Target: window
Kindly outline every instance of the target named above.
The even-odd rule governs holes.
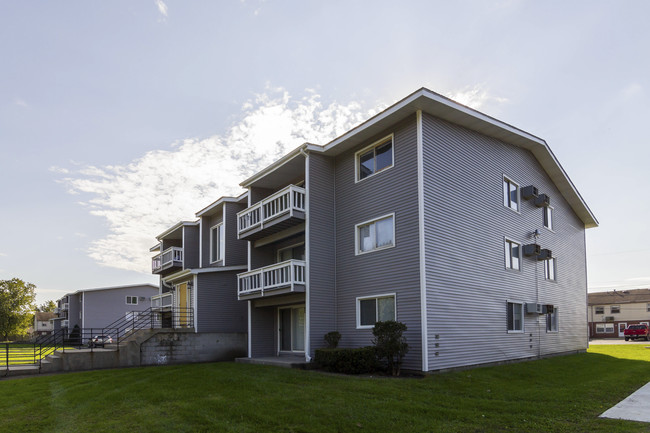
[[[381,321],[396,320],[395,295],[391,294],[389,295],[379,295],[374,297],[364,298],[357,298],[357,328],[373,328],[376,322]]]
[[[596,333],[600,334],[603,333],[613,333],[614,331],[614,324],[608,323],[598,323],[600,324],[596,324]]]
[[[138,303],[138,297],[136,296],[126,296],[126,304],[129,305],[137,305]]]
[[[550,230],[553,230],[553,208],[549,206],[542,207],[543,211],[543,226]]]
[[[393,135],[383,138],[367,147],[356,153],[356,168],[357,176],[356,181],[360,181],[377,173],[393,166]]]
[[[508,332],[523,332],[523,326],[524,304],[516,302],[507,302],[507,328]]]
[[[305,261],[305,244],[301,243],[293,246],[288,247],[278,250],[277,254],[278,258],[277,259],[278,263],[290,260],[300,260]]]
[[[356,255],[361,254],[377,250],[394,247],[395,246],[394,231],[394,215],[388,215],[372,221],[366,222],[356,225]]]
[[[595,314],[604,314],[604,306],[596,306],[595,309]]]
[[[553,281],[557,280],[556,279],[556,263],[554,258],[544,260],[544,269],[545,279]]]
[[[647,303],[646,311],[649,312],[650,312],[650,302],[648,305]]]
[[[520,244],[516,242],[506,239],[505,242],[505,267],[509,269],[520,270]]]
[[[519,212],[519,185],[507,178],[505,176],[503,179],[503,190],[504,206]]]
[[[546,331],[549,332],[558,332],[558,310],[557,306],[554,306],[553,311],[553,312],[546,315]]]
[[[212,263],[223,260],[225,245],[224,226],[223,222],[210,229],[210,262]]]
[[[620,313],[620,306],[616,305],[612,305],[611,307],[610,305],[610,312],[611,314]]]

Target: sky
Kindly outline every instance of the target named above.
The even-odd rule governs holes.
[[[306,141],[322,144],[423,86],[537,136],[547,142],[601,224],[586,231],[589,292],[650,287],[650,248],[646,242],[650,211],[647,127],[650,117],[650,25],[650,1],[562,1],[390,1],[332,0],[325,2],[260,0],[184,1],[177,0],[35,1],[0,1],[0,279],[19,278],[37,285],[37,303],[83,289],[158,281],[149,268],[154,237],[180,220],[193,220],[195,213],[221,196],[241,193],[240,181]]]

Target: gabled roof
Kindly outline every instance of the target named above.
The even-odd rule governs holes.
[[[562,195],[587,228],[599,226],[597,220],[547,144],[544,140],[506,123],[475,110],[425,88],[421,88],[342,135],[322,146],[306,143],[292,151],[279,160],[254,175],[240,184],[245,187],[269,173],[274,171],[305,150],[323,153],[329,156],[334,156],[357,146],[393,125],[421,110],[436,117],[530,151],[535,157],[557,187]]]
[[[35,319],[38,321],[48,321],[58,316],[53,312],[35,312]]]
[[[624,304],[631,303],[650,303],[650,289],[634,289],[632,290],[617,290],[602,292],[588,293],[588,305]]]
[[[224,203],[227,202],[232,202],[236,203],[241,201],[248,197],[248,191],[247,191],[236,197],[225,196],[221,197],[195,214],[196,217],[200,217],[204,215],[208,215],[212,213],[216,209]]]
[[[163,238],[167,237],[171,234],[180,229],[184,226],[195,226],[199,224],[198,220],[196,221],[181,221],[175,224],[157,236],[156,235],[156,239],[160,241]]]

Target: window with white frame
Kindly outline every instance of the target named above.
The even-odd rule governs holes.
[[[553,230],[553,208],[549,206],[545,206],[541,209],[543,209],[543,226],[550,230]]]
[[[504,206],[516,211],[519,211],[519,185],[506,177],[503,177],[503,194]]]
[[[595,309],[595,314],[604,314],[604,306],[596,306]]]
[[[509,239],[505,239],[505,266],[507,269],[520,270],[520,244],[516,242]]]
[[[554,306],[553,311],[553,312],[546,315],[546,331],[549,332],[558,332],[558,326],[559,314],[557,306]]]
[[[379,295],[371,297],[363,297],[357,298],[357,328],[373,328],[376,322],[383,321],[396,320],[395,294],[388,294],[386,295]]]
[[[223,260],[224,255],[225,245],[224,225],[225,224],[221,223],[214,226],[210,229],[210,262],[212,263]]]
[[[614,324],[610,323],[598,323],[600,324],[596,324],[596,333],[600,334],[605,333],[613,333],[614,331]]]
[[[610,313],[613,314],[620,313],[620,306],[618,305],[613,305],[611,306],[610,307]]]
[[[136,296],[126,296],[126,304],[129,305],[137,305],[138,303],[138,297]]]
[[[524,304],[519,302],[507,302],[507,328],[508,332],[523,332]]]
[[[650,303],[648,303],[646,307],[646,311],[649,312],[650,312]]]
[[[551,259],[544,260],[544,269],[545,279],[553,281],[557,280],[556,279],[556,263],[555,258],[551,258]]]
[[[393,166],[393,135],[385,137],[356,153],[356,181],[362,180]]]
[[[360,223],[355,226],[356,247],[356,255],[361,254],[382,249],[390,248],[395,246],[395,242],[394,213],[377,219]]]

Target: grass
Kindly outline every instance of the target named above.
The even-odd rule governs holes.
[[[204,431],[237,432],[503,432],[647,432],[650,426],[630,421],[599,419],[598,415],[650,380],[650,351],[641,345],[624,346],[595,346],[584,354],[434,375],[421,379],[402,379],[329,375],[314,371],[300,371],[253,365],[222,363],[109,370],[0,381],[0,409],[3,431],[109,432],[118,431],[156,432],[161,431],[187,432]]]
[[[32,344],[4,344],[0,343],[0,367],[6,367],[7,363],[11,366],[14,365],[32,365],[37,363],[41,359],[54,352],[54,346],[48,346],[36,347]],[[64,348],[67,350],[73,349],[71,347]],[[57,350],[61,350],[62,348],[58,346]]]

